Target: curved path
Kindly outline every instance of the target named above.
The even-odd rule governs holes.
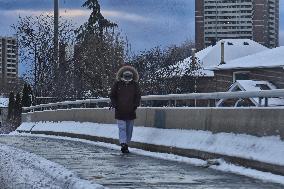
[[[204,168],[194,166],[189,164],[157,159],[133,154],[123,155],[118,151],[81,142],[58,139],[41,137],[7,136],[0,136],[0,143],[22,149],[26,151],[31,152],[52,161],[60,164],[72,171],[77,173],[81,178],[94,181],[110,188],[154,188],[160,189],[171,188],[218,189],[268,189],[280,189],[284,186],[270,183],[265,183],[259,180],[253,179],[246,177]]]

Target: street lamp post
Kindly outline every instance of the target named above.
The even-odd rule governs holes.
[[[59,0],[54,0],[54,58],[55,68],[59,69],[59,62],[58,57],[59,51],[58,53],[59,49],[59,43],[58,45],[59,37],[58,31],[59,25]]]

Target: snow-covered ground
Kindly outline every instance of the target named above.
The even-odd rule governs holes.
[[[30,153],[8,146],[4,145],[0,145],[0,180],[1,188],[11,189],[20,188],[33,188],[60,189],[64,188],[73,189],[85,189],[89,188],[96,189],[103,189],[104,187],[100,185],[84,180],[79,179],[74,173],[66,169],[62,166]]]
[[[228,133],[220,133],[214,134],[208,131],[185,130],[173,129],[161,129],[145,127],[135,127],[132,140],[137,142],[175,147],[187,149],[193,149],[210,152],[226,155],[244,158],[284,166],[284,142],[278,136],[264,137],[257,137],[249,135]],[[17,130],[49,131],[73,133],[118,139],[118,130],[116,124],[79,123],[81,122],[40,122],[38,123],[23,123]],[[220,166],[213,166],[213,168],[245,175],[284,184],[284,177],[241,167],[229,164],[219,159]],[[188,162],[197,165],[203,165],[206,163],[201,160],[187,158],[178,156],[147,152],[136,149],[131,149],[132,152],[161,158]],[[119,149],[119,147],[111,144],[95,143],[98,144],[102,144],[107,147],[115,148]]]

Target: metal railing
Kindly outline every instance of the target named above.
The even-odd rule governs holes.
[[[176,106],[177,101],[195,100],[209,100],[234,99],[258,98],[260,107],[264,98],[264,106],[268,106],[268,98],[284,97],[284,89],[276,89],[274,90],[250,91],[226,92],[202,93],[179,94],[159,95],[155,95],[143,96],[141,99],[142,102],[164,101],[168,101],[169,106],[173,101]],[[78,106],[81,107],[86,107],[91,104],[96,108],[99,103],[110,104],[110,98],[101,98],[99,99],[89,99],[85,100],[67,101],[54,103],[44,104],[28,107],[23,107],[23,111],[32,111],[49,109],[70,108]],[[216,100],[214,105],[216,107]]]

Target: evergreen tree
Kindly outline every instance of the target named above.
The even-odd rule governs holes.
[[[14,97],[15,99],[14,94],[12,91],[9,95],[9,99],[8,110],[8,119],[11,120],[13,118],[15,106],[15,101]]]
[[[27,107],[31,106],[31,101],[32,93],[30,85],[25,83],[22,91],[22,105],[23,107]]]
[[[20,93],[17,93],[16,96],[15,104],[14,113],[15,118],[18,119],[21,117],[22,108],[21,97]]]
[[[120,65],[124,62],[125,48],[125,43],[116,29],[117,25],[104,18],[101,12],[98,0],[87,0],[82,6],[91,10],[91,14],[87,22],[82,25],[76,32],[76,43],[74,53],[75,76],[74,83],[76,90],[77,98],[84,97],[85,92],[90,90],[93,97],[98,97],[107,96],[110,88],[115,78],[115,73]]]
[[[77,31],[77,38],[83,40],[87,38],[86,34],[87,35],[93,34],[97,32],[102,39],[103,35],[104,29],[117,27],[117,24],[113,23],[106,19],[105,19],[101,13],[100,5],[98,1],[99,0],[86,0],[86,1],[82,6],[92,11],[87,23],[83,24]]]

